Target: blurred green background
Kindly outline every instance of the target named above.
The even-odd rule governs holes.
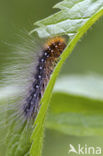
[[[26,29],[29,31],[33,29],[34,28],[33,23],[38,20],[42,19],[59,10],[57,9],[52,9],[52,6],[56,4],[60,0],[51,0],[53,1],[45,0],[0,0],[0,71],[4,70],[3,69],[3,66],[7,63],[6,61],[8,56],[12,55],[12,52],[10,52],[10,47],[4,44],[6,43],[4,42],[11,43],[16,43],[17,41],[16,37],[15,36],[20,32],[18,31],[22,31]],[[94,73],[103,74],[103,18],[101,18],[88,32],[81,40],[75,48],[73,52],[69,58],[64,65],[60,74],[60,76],[64,74],[77,74]],[[64,134],[54,131],[46,130],[44,141],[44,143],[43,156],[68,156],[69,143],[70,144],[75,145],[80,144],[84,145],[85,144],[92,145],[103,146],[103,138],[97,137],[79,137],[63,135]],[[73,155],[72,153],[71,156]]]

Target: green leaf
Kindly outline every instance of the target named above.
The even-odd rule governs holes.
[[[55,87],[53,96],[51,100],[50,110],[48,115],[48,119],[46,123],[46,127],[50,129],[54,129],[69,135],[77,135],[81,136],[96,135],[94,136],[102,135],[103,137],[103,94],[102,96],[103,90],[103,78],[102,78],[98,76],[71,76],[62,78],[59,81],[58,80]]]
[[[51,37],[51,36],[68,34],[70,36],[75,36],[79,29],[93,16],[98,12],[98,11],[103,9],[103,1],[101,0],[80,0],[74,1],[76,0],[69,1],[71,0],[66,0],[64,1],[59,3],[53,8],[58,8],[62,10],[59,12],[47,18],[42,20],[35,23],[34,24],[40,27],[31,31],[31,33],[36,31],[40,37],[44,38],[45,37]],[[95,22],[91,21],[90,23]]]
[[[35,156],[40,156],[41,152],[42,145],[43,139],[43,134],[45,119],[46,114],[49,102],[52,92],[53,87],[55,83],[57,77],[63,64],[72,51],[76,44],[79,40],[87,31],[103,14],[103,0],[79,0],[75,2],[75,1],[66,0],[60,3],[55,6],[56,8],[60,8],[62,10],[57,13],[43,20],[39,21],[35,23],[39,27],[33,30],[31,33],[36,32],[37,32],[40,38],[50,37],[60,35],[69,35],[69,42],[66,48],[61,56],[61,60],[58,63],[52,75],[44,95],[41,101],[42,104],[34,125],[35,126],[31,139],[32,144],[30,152],[30,155]]]
[[[60,78],[59,79],[56,84],[54,88],[55,93],[56,92],[60,91],[58,92],[63,92],[69,94],[67,93],[74,95],[74,96],[76,95],[85,97],[93,99],[102,100],[103,100],[103,77],[100,76],[96,74],[90,75],[90,74],[88,75],[73,75],[67,76]]]

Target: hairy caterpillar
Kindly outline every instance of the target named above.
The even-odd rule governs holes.
[[[52,73],[55,66],[61,53],[62,53],[66,45],[64,39],[60,37],[55,37],[57,38],[50,39],[45,45],[42,51],[42,55],[39,57],[38,64],[36,68],[36,72],[34,76],[34,80],[35,79],[32,85],[32,87],[29,92],[25,102],[24,105],[23,110],[26,117],[26,118],[30,118],[33,117],[34,119],[38,111],[39,107],[39,102],[44,92],[45,88],[46,87],[48,82],[50,78],[51,73]]]
[[[12,100],[8,100],[6,104],[1,104],[0,107],[1,110],[0,115],[1,126],[0,130],[1,142],[6,150],[6,151],[5,155],[9,156],[14,155],[18,156],[19,155],[25,155],[28,153],[27,149],[29,149],[31,142],[30,144],[29,140],[32,130],[33,123],[40,108],[40,101],[44,93],[46,87],[50,79],[52,73],[62,53],[66,46],[66,42],[64,37],[54,37],[44,41],[43,46],[41,46],[43,47],[37,46],[41,44],[39,40],[31,36],[29,36],[29,38],[24,37],[24,47],[22,46],[17,46],[17,51],[15,52],[16,58],[16,62],[14,58],[15,67],[14,65],[12,69],[12,67],[7,69],[10,76],[8,80],[10,84],[15,87],[19,94],[17,98],[13,98]],[[23,143],[21,140],[24,135],[25,139],[25,147],[23,147]]]

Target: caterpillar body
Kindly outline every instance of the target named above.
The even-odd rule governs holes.
[[[31,143],[28,141],[32,132],[33,124],[34,121],[37,115],[40,108],[40,101],[43,95],[52,73],[59,60],[62,53],[66,46],[66,42],[64,37],[53,37],[55,38],[48,39],[41,48],[36,48],[34,39],[32,38],[25,40],[25,48],[19,48],[19,52],[18,49],[16,53],[20,53],[20,57],[18,57],[18,65],[12,67],[17,69],[17,73],[15,69],[13,74],[13,69],[11,68],[12,73],[9,79],[11,84],[17,84],[15,89],[19,90],[19,96],[18,98],[14,98],[13,102],[9,101],[5,104],[1,104],[0,107],[1,110],[0,115],[0,146],[2,143],[6,150],[5,155],[4,152],[3,155],[12,156],[16,156],[20,155],[21,156],[25,155],[28,153],[27,149],[29,149]],[[25,147],[21,148],[23,144],[24,143],[20,142],[21,137],[21,133],[23,133],[25,138]],[[34,54],[36,50],[37,56],[34,55]],[[9,141],[7,144],[7,140],[11,140],[9,144]],[[16,138],[16,144],[12,144],[14,143]],[[9,66],[8,71],[10,71],[10,67]],[[13,75],[13,79],[11,78]],[[3,146],[1,146],[0,151],[2,147]],[[2,154],[2,153],[0,153],[1,156]],[[14,62],[15,64],[15,59]],[[21,59],[21,64],[20,62]],[[13,146],[12,148],[10,147]],[[8,150],[11,149],[13,150]]]
[[[46,45],[45,43],[44,49],[42,51],[42,55],[38,60],[38,64],[36,70],[36,74],[34,75],[35,79],[32,85],[32,87],[29,92],[23,107],[24,113],[27,118],[35,118],[36,115],[38,111],[39,107],[39,103],[42,96],[49,80],[50,78],[51,73],[52,73],[54,68],[58,61],[58,59],[60,55],[63,51],[66,45],[64,39],[59,37],[57,37],[48,41]]]

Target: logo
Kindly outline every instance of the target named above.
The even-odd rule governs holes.
[[[79,143],[76,148],[71,144],[70,143],[69,148],[68,154],[74,153],[80,155],[84,154],[82,155],[86,154],[95,155],[101,155],[102,151],[101,147],[99,147],[87,146],[87,144],[86,144],[83,146],[82,147]]]

